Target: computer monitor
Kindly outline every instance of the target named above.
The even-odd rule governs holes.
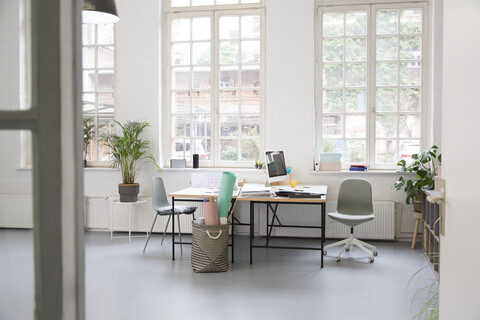
[[[288,180],[284,155],[283,151],[267,151],[265,156],[268,178],[268,183],[281,181]]]

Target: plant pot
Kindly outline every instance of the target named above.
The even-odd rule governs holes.
[[[120,184],[118,185],[118,189],[120,196],[120,202],[136,202],[138,199],[139,187],[141,186],[137,183],[133,183],[135,184]]]
[[[418,193],[414,200],[413,204],[415,213],[416,212],[422,212],[423,204],[423,195],[422,193]]]

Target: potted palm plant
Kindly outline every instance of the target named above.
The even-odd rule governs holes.
[[[393,187],[397,190],[403,189],[406,194],[406,204],[414,204],[414,210],[418,212],[422,212],[422,190],[434,190],[434,178],[437,174],[437,169],[441,162],[441,153],[437,157],[438,148],[435,144],[431,147],[426,149],[418,154],[412,154],[412,161],[409,165],[403,159],[398,162],[398,166],[402,167],[398,170],[401,172],[415,173],[417,178],[405,180],[402,176],[395,183]]]
[[[84,118],[83,121],[83,141],[84,161],[84,167],[87,167],[87,161],[88,147],[92,140],[93,140],[95,133],[95,128],[94,119],[92,118]]]
[[[140,137],[145,129],[149,126],[148,122],[142,122],[128,121],[123,124],[116,121],[114,122],[119,125],[121,133],[108,133],[102,136],[106,145],[109,149],[111,158],[110,163],[111,167],[120,169],[122,177],[122,181],[119,185],[120,202],[137,202],[140,185],[135,182],[137,176],[141,169],[146,163],[151,162],[159,169],[159,167],[156,163],[153,156],[149,150],[150,143],[148,139]]]

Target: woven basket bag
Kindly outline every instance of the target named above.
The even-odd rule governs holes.
[[[192,238],[191,261],[193,269],[196,273],[219,272],[224,272],[228,271],[228,258],[229,224],[221,225],[199,225],[192,221]]]

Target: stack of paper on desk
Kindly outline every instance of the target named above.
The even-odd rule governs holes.
[[[271,187],[265,187],[264,185],[258,184],[245,184],[243,187],[242,191],[242,195],[270,195],[271,193]]]

